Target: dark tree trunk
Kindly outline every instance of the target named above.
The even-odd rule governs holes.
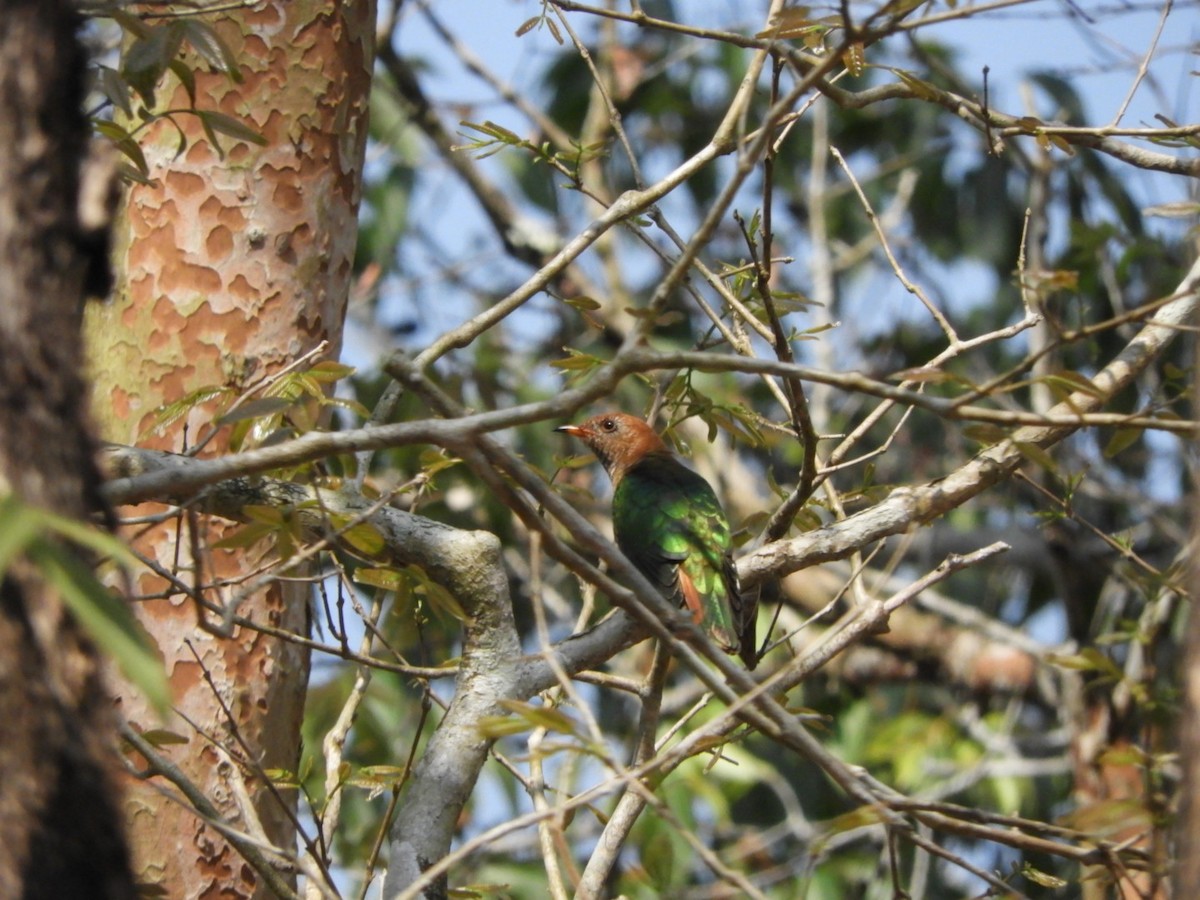
[[[1183,641],[1182,672],[1183,696],[1179,719],[1179,756],[1182,779],[1176,825],[1176,859],[1173,872],[1176,897],[1189,897],[1200,883],[1200,607],[1197,600],[1200,596],[1200,560],[1193,551],[1189,574],[1190,598],[1187,627]],[[1191,533],[1194,548],[1200,537],[1200,488],[1193,484]],[[1194,397],[1200,396],[1200,375],[1200,364],[1194,375]],[[1193,401],[1193,409],[1200,411],[1200,401]],[[1200,341],[1193,346],[1200,352]]]
[[[79,519],[103,512],[93,441],[86,427],[80,331],[84,281],[90,266],[78,210],[80,169],[89,132],[81,110],[84,59],[76,38],[77,14],[67,0],[0,0],[0,265],[0,494],[11,492],[26,503]],[[98,654],[32,565],[19,560],[6,570],[0,587],[0,898],[133,898],[134,891],[114,793],[111,711],[100,683]]]
[[[1194,565],[1191,578],[1193,600],[1185,640],[1183,663],[1184,700],[1180,717],[1180,760],[1183,778],[1177,824],[1177,859],[1174,876],[1176,897],[1188,897],[1200,883],[1200,802],[1197,795],[1200,790],[1200,619],[1195,602],[1196,590],[1200,585],[1200,566]]]

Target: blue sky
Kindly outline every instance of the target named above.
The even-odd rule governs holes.
[[[1044,95],[1022,86],[1024,74],[1050,68],[1076,77],[1093,125],[1112,122],[1131,87],[1138,64],[1151,45],[1160,17],[1160,7],[1147,3],[1069,3],[1058,0],[1039,0],[989,12],[983,17],[941,23],[921,32],[921,36],[959,47],[964,71],[977,73],[988,66],[991,105],[1006,112],[1050,118],[1057,114]],[[498,254],[493,237],[477,206],[453,173],[441,166],[441,176],[424,181],[412,205],[412,218],[421,222],[429,258],[410,244],[404,264],[415,279],[384,292],[383,316],[392,319],[411,317],[414,302],[421,320],[415,344],[457,323],[469,313],[469,303],[444,301],[457,293],[435,279],[435,253],[464,261],[467,270],[488,270],[490,286],[523,280],[530,272]],[[546,29],[535,29],[517,38],[517,27],[542,10],[537,0],[442,0],[432,5],[443,24],[499,77],[536,102],[542,69],[561,51]],[[1197,57],[1181,48],[1196,47],[1200,26],[1196,0],[1175,4],[1164,28],[1156,58],[1134,96],[1121,124],[1131,127],[1154,127],[1157,112],[1183,123],[1200,118],[1193,74]],[[496,99],[492,88],[464,68],[413,3],[408,3],[398,32],[401,54],[420,60],[437,76],[425,79],[426,91],[442,106],[447,126],[455,126],[453,108],[467,109],[475,120],[491,118],[522,135],[531,127],[516,111]],[[762,26],[755,18],[766,4],[677,2],[676,12],[699,25],[716,26],[739,24],[748,32]],[[1187,181],[1128,171],[1136,194],[1147,206],[1186,199]],[[586,38],[594,33],[596,18],[574,13],[569,21]],[[501,159],[482,160],[481,166],[502,183],[506,176]],[[351,340],[348,354],[356,364],[366,363],[370,353],[357,354]],[[979,282],[974,293],[988,297],[995,285]],[[924,15],[947,11],[945,4],[933,4],[920,12]],[[422,283],[420,274],[427,265],[432,282]],[[1160,227],[1178,228],[1178,222],[1162,221]],[[969,271],[954,275],[971,283]],[[538,328],[534,311],[528,326]]]

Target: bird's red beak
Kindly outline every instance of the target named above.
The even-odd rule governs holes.
[[[582,438],[589,433],[586,429],[576,425],[564,425],[553,429],[557,432],[565,433],[578,438]]]

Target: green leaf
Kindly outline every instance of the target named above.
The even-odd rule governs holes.
[[[509,716],[485,716],[480,719],[477,726],[477,730],[482,737],[493,740],[499,738],[517,735],[532,730],[532,726],[521,718]]]
[[[24,504],[10,493],[0,498],[0,577],[2,577],[14,558],[26,550],[42,531],[42,526],[34,510]]]
[[[1024,867],[1021,874],[1026,879],[1042,887],[1050,888],[1054,889],[1066,887],[1070,882],[1037,869],[1027,863]]]
[[[1041,446],[1028,442],[1015,442],[1014,446],[1027,459],[1052,473],[1058,473],[1058,467],[1050,455]]]
[[[274,415],[290,408],[294,404],[294,400],[278,397],[265,397],[245,403],[223,415],[218,416],[214,421],[218,424],[230,424],[241,421]]]
[[[498,704],[536,727],[544,728],[551,731],[572,735],[577,733],[577,725],[573,720],[558,709],[546,706],[532,704],[522,701],[501,699]]]
[[[417,592],[423,595],[432,607],[451,616],[460,622],[470,622],[470,617],[461,606],[458,601],[446,588],[429,578],[423,569],[416,565],[407,567],[406,571],[412,579]]]
[[[482,882],[450,888],[447,895],[452,900],[486,900],[491,897],[506,898],[513,896],[513,886],[508,883],[495,883]]]
[[[133,162],[137,169],[143,176],[148,174],[149,168],[141,147],[128,131],[120,126],[110,121],[94,119],[93,126],[97,132],[109,140],[124,155]]]
[[[181,31],[182,35],[204,60],[216,70],[228,75],[232,80],[239,83],[243,80],[236,57],[228,46],[211,26],[195,18],[188,17],[180,20]]]
[[[786,40],[802,36],[817,26],[816,22],[811,18],[811,10],[808,6],[798,5],[783,8],[772,18],[768,29],[756,33],[755,38],[762,40]]]
[[[354,374],[357,370],[351,366],[331,360],[327,360],[317,363],[308,370],[308,376],[322,383],[335,383]]]
[[[188,95],[190,105],[195,108],[196,102],[195,73],[190,67],[180,60],[176,59],[169,64],[169,68],[176,76],[184,87]]]
[[[272,784],[281,787],[288,787],[295,788],[300,786],[301,782],[294,771],[282,768],[263,769],[263,774],[269,779]]]
[[[153,28],[130,44],[121,61],[120,70],[125,79],[142,98],[147,106],[155,106],[155,87],[171,62],[178,56],[183,41],[183,33],[177,22],[170,25]]]
[[[106,66],[99,66],[98,71],[98,85],[101,91],[113,105],[117,109],[126,117],[132,117],[133,111],[130,101],[131,87],[118,71]]]
[[[151,28],[137,16],[128,13],[118,8],[107,9],[105,15],[113,20],[125,31],[134,37],[143,38],[148,36]]]
[[[131,183],[139,184],[145,186],[152,186],[156,184],[154,180],[148,177],[148,170],[142,171],[135,167],[124,163],[119,163],[116,168],[118,174],[122,180]]]
[[[999,426],[989,423],[977,423],[963,427],[962,434],[969,439],[984,444],[991,445],[999,442],[1007,437],[1007,431]]]
[[[372,412],[360,402],[352,399],[334,396],[327,398],[323,401],[323,405],[330,406],[346,410],[363,420],[369,420]]]
[[[35,510],[46,529],[87,549],[103,557],[108,557],[127,567],[135,567],[140,565],[140,561],[120,538],[90,524],[41,510]]]
[[[549,364],[553,367],[565,370],[584,370],[592,368],[603,363],[602,359],[565,347],[568,356],[557,360],[552,360]]]
[[[1049,654],[1046,658],[1049,663],[1063,668],[1082,671],[1093,671],[1102,673],[1119,680],[1122,676],[1122,671],[1108,656],[1096,648],[1089,647],[1083,649],[1077,654]]]
[[[306,396],[322,401],[325,399],[324,391],[319,381],[303,372],[289,374],[278,382],[269,391],[274,396],[279,396],[294,400],[298,400]]]
[[[258,145],[266,145],[267,139],[260,133],[240,120],[226,114],[210,110],[196,110],[196,115],[199,116],[211,140],[216,144],[215,136],[211,132],[218,132],[237,139]]]
[[[447,455],[443,450],[430,448],[422,451],[419,457],[419,461],[423,474],[429,477],[461,463],[461,459]]]
[[[1142,436],[1144,432],[1139,428],[1122,428],[1116,430],[1104,448],[1103,452],[1106,459],[1114,457],[1137,442]]]
[[[480,124],[464,121],[459,122],[463,127],[480,133],[485,137],[472,139],[470,144],[453,146],[451,150],[476,150],[475,158],[484,159],[498,152],[506,146],[523,147],[531,146],[513,132],[490,121]],[[472,137],[466,133],[459,132],[465,137]]]
[[[280,526],[261,523],[256,523],[239,528],[217,541],[213,542],[211,546],[218,549],[247,549],[265,537],[278,532]]]
[[[1061,386],[1073,391],[1084,393],[1100,400],[1105,400],[1108,395],[1089,379],[1077,372],[1063,370],[1049,375],[1042,380],[1050,386]]]
[[[364,767],[347,774],[343,780],[346,785],[369,790],[369,797],[375,797],[385,791],[397,788],[402,781],[405,771],[404,767],[379,765]]]
[[[903,81],[917,99],[928,101],[937,100],[938,92],[932,85],[909,72],[901,69],[891,69],[894,73]]]
[[[15,556],[31,545],[43,534],[54,534],[79,545],[102,557],[109,557],[126,567],[139,566],[139,560],[119,538],[90,524],[52,513],[25,504],[12,495],[4,495],[0,500],[0,572],[1,575]]]
[[[856,77],[863,75],[865,67],[865,57],[864,46],[861,41],[856,41],[849,44],[842,55],[842,61],[851,76]]]
[[[602,304],[598,301],[590,297],[581,295],[576,297],[564,299],[564,303],[580,311],[594,311],[602,308]]]
[[[339,539],[358,553],[369,558],[374,558],[382,554],[386,546],[385,538],[378,528],[366,522],[361,522],[339,533]]]
[[[252,521],[276,526],[282,526],[287,522],[288,513],[278,507],[262,504],[248,504],[243,507],[243,513]]]
[[[353,580],[357,583],[375,587],[382,590],[394,592],[404,589],[408,586],[408,579],[404,572],[390,567],[357,567],[353,573]]]
[[[29,556],[41,571],[47,582],[59,592],[69,610],[102,651],[111,656],[125,677],[140,690],[160,715],[165,715],[171,704],[170,689],[162,663],[124,600],[111,593],[77,557],[60,545],[50,541],[39,541],[29,550]]]
[[[174,745],[185,745],[189,743],[189,738],[167,729],[151,729],[140,733],[140,737],[152,746],[159,747]]]
[[[136,562],[135,557],[119,539],[90,525],[28,506],[10,495],[0,499],[0,575],[18,553],[24,552],[37,567],[48,584],[58,591],[68,609],[101,650],[110,655],[127,678],[144,693],[149,702],[163,715],[170,706],[170,692],[164,670],[149,641],[124,599],[115,595],[97,579],[93,571],[68,548],[49,536],[66,539],[83,548],[126,564]]]
[[[207,386],[191,392],[178,400],[159,408],[151,422],[143,431],[139,437],[144,438],[154,433],[158,433],[184,417],[194,408],[215,398],[233,395],[232,388],[220,386]]]

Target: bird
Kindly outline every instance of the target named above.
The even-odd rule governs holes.
[[[682,463],[647,422],[630,414],[610,412],[596,415],[577,425],[564,425],[554,429],[579,439],[592,451],[607,472],[613,484],[612,513],[615,541],[624,554],[668,600],[690,611],[694,620],[727,653],[738,653],[748,670],[754,670],[758,660],[755,642],[756,602],[741,595],[731,552],[731,531],[725,514],[709,482]]]

